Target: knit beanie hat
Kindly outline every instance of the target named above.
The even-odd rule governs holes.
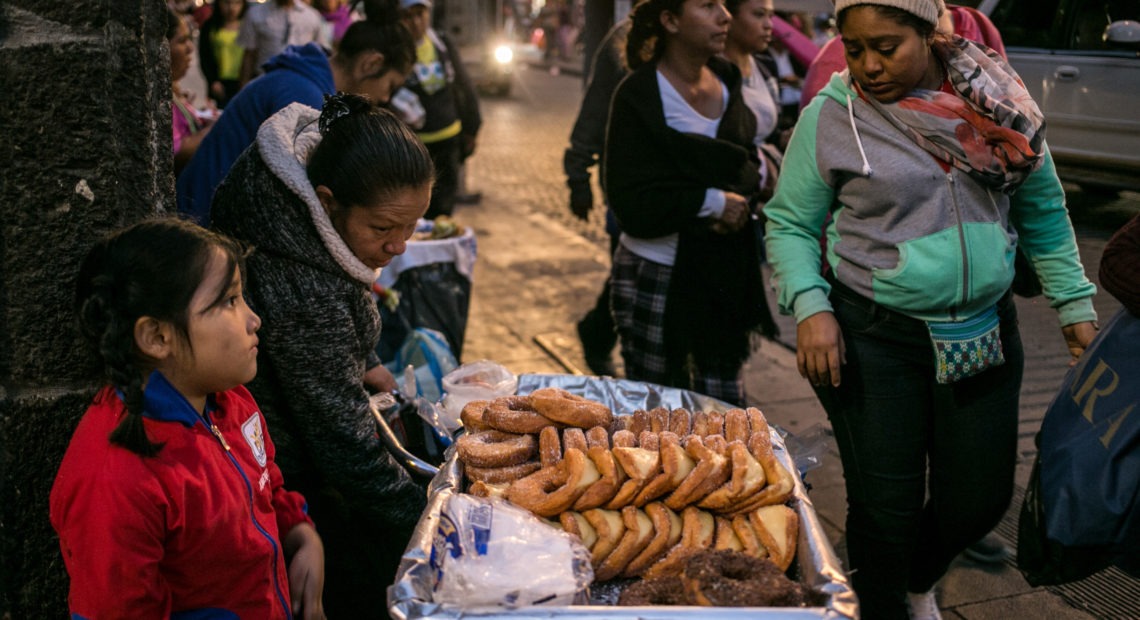
[[[903,10],[937,26],[940,14],[944,9],[943,0],[835,0],[835,14],[849,7],[859,5],[875,5],[892,7]]]

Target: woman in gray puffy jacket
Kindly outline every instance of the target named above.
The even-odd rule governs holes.
[[[218,189],[213,202],[213,226],[253,247],[247,263],[247,297],[262,319],[258,375],[249,386],[274,432],[278,463],[290,488],[304,491],[312,518],[326,545],[325,607],[330,618],[380,617],[386,607],[385,586],[393,582],[396,566],[426,502],[426,494],[380,444],[369,408],[369,390],[395,387],[390,373],[385,376],[374,353],[381,322],[369,290],[379,270],[403,251],[417,221],[427,209],[434,171],[425,147],[397,118],[358,96],[340,95],[327,99],[322,112],[294,103],[268,119]]]

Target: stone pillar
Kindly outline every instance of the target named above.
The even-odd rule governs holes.
[[[169,56],[165,41],[166,8],[163,0],[0,0],[0,309],[0,618],[66,618],[67,579],[58,545],[48,517],[48,496],[54,476],[73,429],[100,381],[98,365],[79,340],[70,311],[77,265],[96,237],[173,206]]]

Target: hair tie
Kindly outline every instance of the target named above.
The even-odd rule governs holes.
[[[324,102],[318,123],[319,132],[322,137],[325,136],[333,124],[340,119],[351,114],[353,111],[347,100],[347,96],[344,92],[339,92],[334,95],[324,95]]]

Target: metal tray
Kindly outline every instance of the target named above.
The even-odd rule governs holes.
[[[538,606],[509,609],[466,610],[432,602],[433,576],[428,561],[432,539],[442,507],[450,496],[462,488],[462,466],[451,447],[445,462],[430,483],[428,503],[402,559],[395,584],[388,588],[389,612],[393,618],[404,620],[423,618],[594,618],[688,619],[707,618],[728,619],[763,618],[767,620],[814,618],[858,618],[858,607],[855,595],[829,542],[782,437],[773,430],[772,441],[776,456],[796,480],[792,504],[800,519],[796,566],[801,582],[822,595],[824,601],[817,607],[793,608],[721,608],[670,606],[623,607],[593,604],[556,607]],[[520,376],[518,394],[526,394],[541,387],[555,386],[606,404],[617,413],[631,413],[637,409],[651,409],[658,406],[685,407],[691,411],[726,410],[731,407],[720,401],[693,392],[627,380],[569,375],[532,375]]]

